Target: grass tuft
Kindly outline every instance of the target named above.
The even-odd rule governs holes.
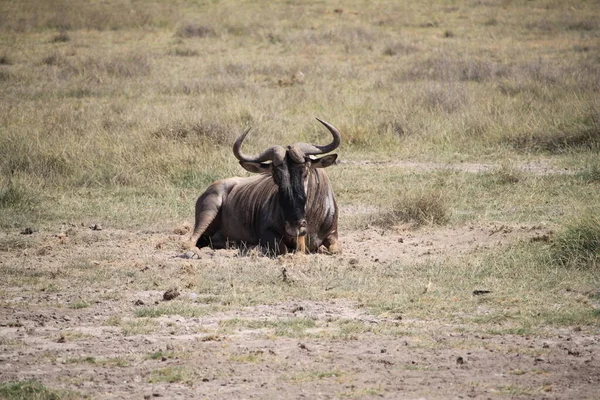
[[[184,122],[175,122],[161,128],[153,132],[154,137],[164,138],[177,141],[189,139],[200,138],[206,139],[210,142],[222,145],[230,145],[235,139],[236,133],[229,127],[220,123],[206,120],[200,120],[200,121],[188,123]]]
[[[73,309],[79,309],[86,308],[90,307],[90,303],[89,303],[84,300],[80,300],[73,303],[71,303],[69,307]]]
[[[135,316],[139,318],[157,318],[164,315],[178,315],[186,317],[197,317],[206,315],[210,311],[207,307],[175,301],[172,301],[168,303],[163,303],[156,306],[150,306],[141,308],[135,311]]]
[[[173,56],[184,57],[194,57],[199,56],[200,53],[198,51],[187,48],[176,47],[176,48],[169,50],[168,54]]]
[[[0,187],[0,209],[10,208],[21,209],[31,209],[36,203],[35,199],[24,186],[18,184],[13,181],[9,181],[7,185],[3,187]]]
[[[51,66],[57,66],[63,64],[64,64],[65,61],[63,57],[57,53],[53,52],[42,59],[42,64],[48,65]]]
[[[495,170],[491,172],[486,174],[490,179],[490,184],[497,185],[501,185],[514,184],[519,182],[523,180],[524,176],[523,172],[519,170],[507,163],[503,163],[502,165]]]
[[[62,31],[51,39],[53,43],[58,43],[67,42],[71,40],[70,36],[69,35],[66,31]]]
[[[440,192],[432,190],[433,191],[415,192],[408,193],[406,192],[399,193],[392,205],[391,209],[377,214],[372,221],[373,224],[384,228],[390,228],[397,225],[405,223],[412,224],[416,226],[431,225],[445,225],[449,220],[450,211],[445,200]]]
[[[586,215],[565,227],[565,229],[557,234],[552,251],[552,256],[555,261],[567,267],[582,269],[594,269],[600,267],[600,218],[596,215]]]
[[[556,126],[544,131],[538,131],[530,132],[517,136],[507,136],[506,141],[512,145],[515,149],[536,152],[546,152],[552,154],[562,154],[571,151],[598,151],[600,148],[600,112],[597,110],[592,110],[582,115],[570,118],[570,120],[562,121]]]
[[[26,380],[28,381],[8,382],[4,382],[0,383],[0,398],[8,400],[23,400],[27,399],[44,400],[57,400],[61,398],[59,394],[47,388],[42,384],[34,380]]]
[[[12,65],[13,62],[12,61],[10,57],[6,54],[0,54],[0,65]]]
[[[600,183],[600,160],[596,159],[594,161],[585,165],[583,169],[576,174],[576,177],[583,181],[584,183],[589,184]]]
[[[418,52],[419,48],[414,45],[401,42],[395,42],[387,45],[386,46],[383,51],[383,54],[387,56],[405,55],[409,55]]]
[[[215,30],[211,27],[198,23],[188,23],[177,29],[176,36],[184,38],[201,38],[213,36],[215,35]]]

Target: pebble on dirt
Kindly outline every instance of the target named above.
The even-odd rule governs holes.
[[[165,301],[169,301],[173,299],[174,299],[180,295],[180,293],[177,288],[173,288],[168,290],[163,294],[163,300]]]

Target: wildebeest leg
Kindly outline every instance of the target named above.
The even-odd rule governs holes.
[[[269,256],[275,256],[280,255],[287,254],[288,249],[281,236],[281,235],[274,231],[268,230],[263,235],[260,240],[260,246],[263,252]]]
[[[197,248],[209,247],[212,249],[223,249],[227,247],[227,238],[220,232],[214,232],[215,230],[210,225],[205,234],[200,237],[196,243]],[[214,220],[213,223],[214,226]]]
[[[210,237],[214,232],[218,230],[218,223],[214,220],[217,218],[222,202],[222,195],[216,187],[210,187],[203,195],[199,197],[196,203],[195,218],[195,223],[192,235],[188,245],[189,250],[197,252],[199,239],[203,236]]]
[[[323,244],[326,248],[328,253],[332,254],[336,254],[341,253],[341,244],[338,239],[337,232],[338,231],[331,233],[323,242]]]

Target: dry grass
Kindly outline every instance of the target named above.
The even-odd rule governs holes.
[[[599,89],[600,62],[599,32],[600,8],[593,2],[513,2],[509,4],[437,2],[414,3],[383,1],[376,8],[349,4],[340,13],[338,3],[268,2],[240,3],[228,0],[204,3],[57,0],[50,2],[0,2],[0,226],[13,232],[31,226],[53,229],[62,224],[95,221],[115,228],[168,231],[176,224],[192,220],[194,200],[212,180],[244,174],[231,153],[231,143],[245,127],[254,127],[245,145],[250,153],[273,143],[324,142],[329,136],[313,117],[324,118],[342,130],[341,159],[358,162],[329,169],[340,206],[385,210],[373,216],[340,215],[340,225],[347,230],[365,227],[365,221],[385,228],[404,223],[431,226],[496,222],[569,226],[572,214],[591,215],[599,213],[597,160],[600,147]],[[514,301],[505,322],[514,317],[530,324],[581,321],[592,324],[591,309],[557,293],[566,280],[581,288],[598,280],[591,267],[558,272],[552,255],[567,264],[580,259],[595,267],[597,259],[581,255],[576,248],[589,249],[596,231],[582,228],[583,224],[557,238],[555,254],[544,243],[516,245],[501,255],[486,253],[435,264],[349,265],[346,259],[316,258],[315,263],[299,264],[288,282],[282,282],[280,262],[261,258],[230,261],[184,282],[165,275],[165,282],[188,285],[213,307],[240,307],[302,298],[316,300],[340,298],[364,302],[374,314],[400,309],[418,319],[434,309],[438,315],[467,316],[483,301],[470,296],[476,281],[499,288],[492,301]],[[103,288],[132,278],[140,291],[154,288],[158,280],[130,269],[90,268],[89,259],[78,264],[41,272],[3,264],[1,271],[11,285],[29,284],[37,289],[66,290],[71,282]],[[392,163],[406,160],[436,164],[492,163],[501,167],[487,171],[425,169],[415,172]],[[139,309],[139,319],[172,314],[198,315],[215,309],[196,304],[175,304]],[[567,167],[572,173],[523,172],[517,167],[525,162]],[[29,251],[30,242],[1,238],[0,251]],[[121,326],[126,335],[155,330],[153,323],[132,324],[126,321]],[[567,303],[573,311],[555,314],[549,305]],[[92,246],[96,238],[67,236],[70,241]],[[429,280],[437,284],[438,290],[422,294]],[[502,316],[502,308],[493,304],[492,317]],[[385,165],[359,164],[364,161],[390,161]],[[177,371],[152,378],[169,380]],[[300,71],[304,77],[301,81],[291,79]],[[91,304],[92,299],[82,298],[79,305]],[[515,283],[514,270],[523,280]],[[45,251],[41,244],[31,251]]]
[[[0,2],[0,292],[11,336],[0,340],[14,366],[45,380],[0,383],[0,397],[81,398],[84,394],[54,390],[74,386],[86,393],[153,395],[179,391],[259,387],[256,366],[275,378],[263,389],[351,381],[357,386],[335,393],[351,396],[393,395],[385,389],[355,382],[353,345],[387,344],[388,353],[365,347],[364,358],[373,364],[403,354],[448,359],[433,365],[445,380],[454,374],[455,356],[479,348],[483,360],[491,341],[499,346],[495,354],[546,351],[558,360],[570,348],[591,339],[598,330],[598,231],[600,168],[600,45],[600,6],[595,2],[540,0],[523,2],[381,1],[374,5],[332,2],[140,1],[25,0]],[[328,169],[339,206],[343,254],[269,258],[251,252],[206,251],[198,261],[177,258],[192,221],[195,199],[213,180],[244,174],[230,148],[243,129],[253,127],[243,150],[251,153],[270,145],[308,141],[322,144],[330,137],[314,117],[327,120],[341,130],[340,164]],[[483,338],[497,335],[524,336],[532,346],[552,337],[552,349],[514,348]],[[465,246],[458,237],[447,246],[426,243],[425,237],[464,234],[476,242]],[[525,397],[540,394],[540,390],[514,384],[496,392]],[[386,372],[427,372],[408,362],[385,365]],[[169,302],[161,301],[165,290],[178,287],[182,296]],[[507,375],[494,367],[484,370],[488,380]],[[525,365],[526,357],[518,356],[502,365]],[[105,386],[87,386],[93,377]],[[556,361],[543,355],[545,367]],[[70,363],[63,370],[58,356]]]
[[[201,38],[215,35],[215,30],[211,27],[196,23],[189,23],[181,26],[177,31],[177,36],[184,38],[192,38],[197,37]]]
[[[372,224],[385,228],[389,228],[403,224],[410,224],[415,226],[430,225],[441,225],[445,224],[449,221],[451,212],[448,208],[448,202],[440,191],[407,191],[398,193],[393,202],[390,210],[381,212],[373,217]]]
[[[556,237],[553,249],[553,259],[562,265],[573,268],[590,269],[598,269],[600,262],[600,218],[596,215],[579,216],[577,220],[568,224]]]

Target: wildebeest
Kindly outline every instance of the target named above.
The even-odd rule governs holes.
[[[317,118],[329,131],[334,139],[327,145],[316,145],[305,143],[298,143],[285,147],[278,145],[272,146],[257,155],[250,156],[242,153],[241,145],[251,129],[246,130],[234,143],[233,152],[242,167],[250,172],[259,174],[249,177],[232,177],[214,182],[197,200],[195,211],[195,224],[189,245],[192,250],[203,247],[223,248],[229,243],[251,246],[258,245],[270,254],[283,254],[292,249],[314,252],[324,249],[330,253],[338,253],[342,249],[338,240],[338,210],[331,184],[323,169],[336,163],[337,154],[328,154],[319,158],[315,157],[333,151],[340,145],[341,136],[338,130],[328,123]]]

